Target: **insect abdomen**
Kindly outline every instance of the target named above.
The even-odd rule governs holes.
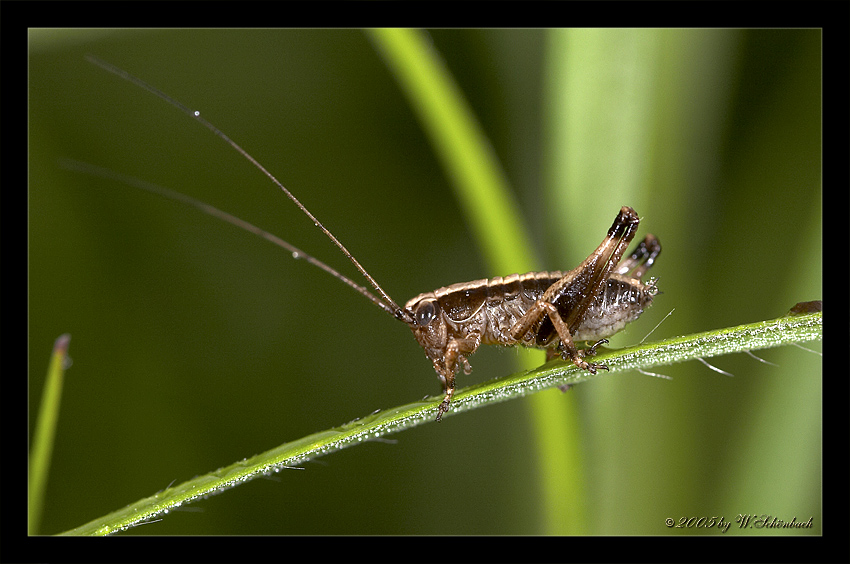
[[[565,273],[560,271],[542,271],[493,278],[487,281],[487,289],[488,299],[484,305],[486,322],[481,341],[486,344],[495,344],[508,346],[518,344],[517,340],[512,337],[510,331],[517,321],[525,315],[538,299],[542,297],[547,288],[563,277]],[[530,334],[527,340],[519,343],[529,346],[536,346],[533,342],[533,335]]]
[[[653,282],[645,283],[618,275],[613,275],[608,279],[605,291],[589,307],[582,321],[573,333],[573,339],[580,341],[595,341],[612,335],[623,329],[625,325],[637,319],[652,302],[652,298],[658,292]]]

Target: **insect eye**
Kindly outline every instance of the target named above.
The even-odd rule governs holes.
[[[415,313],[415,320],[418,326],[428,326],[437,314],[437,306],[433,300],[428,300],[420,303],[417,307]]]

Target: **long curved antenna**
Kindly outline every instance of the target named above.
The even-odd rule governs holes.
[[[59,165],[67,170],[75,171],[126,184],[158,195],[162,197],[188,205],[202,212],[259,236],[292,253],[293,259],[302,259],[332,275],[363,295],[389,314],[395,317],[395,311],[389,306],[363,286],[358,284],[333,268],[282,239],[248,222],[221,210],[211,205],[171,189],[108,169],[72,159],[63,158],[59,160]]]
[[[152,93],[196,120],[232,147],[264,174],[333,242],[354,265],[381,297],[385,310],[391,313],[394,317],[407,323],[413,323],[412,318],[407,312],[397,305],[347,249],[280,181],[238,144],[209,122],[200,116],[200,111],[194,111],[151,85],[119,68],[92,55],[86,55],[86,59],[93,64],[126,80]],[[362,288],[348,279],[337,273],[335,275],[355,289]],[[314,258],[315,264],[324,270],[333,274],[334,270]],[[244,226],[226,219],[222,215],[212,214],[236,225]],[[285,247],[289,251],[290,246],[287,242]],[[365,295],[375,298],[367,291]],[[252,229],[247,230],[257,233]]]

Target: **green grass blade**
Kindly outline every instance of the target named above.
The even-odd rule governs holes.
[[[501,167],[465,98],[438,54],[431,47],[424,33],[413,30],[383,30],[371,30],[370,36],[394,73],[409,99],[451,179],[458,198],[492,274],[498,275],[539,270],[528,232]],[[530,413],[538,462],[532,466],[538,469],[543,518],[543,530],[552,534],[582,534],[586,532],[584,515],[586,503],[582,489],[568,486],[582,482],[583,476],[576,410],[571,401],[565,402],[556,394],[538,396],[531,406]],[[519,352],[518,366],[528,369],[540,364],[540,352],[523,350]]]
[[[614,351],[603,351],[596,359],[610,366],[610,372],[593,375],[570,364],[557,360],[535,369],[458,390],[450,412],[446,416],[530,395],[542,390],[565,384],[577,384],[605,374],[614,374],[633,369],[649,369],[668,364],[732,353],[775,347],[797,342],[820,340],[822,336],[822,312],[791,316],[647,344]],[[216,494],[255,478],[297,467],[305,462],[346,448],[434,421],[442,396],[436,396],[421,401],[374,413],[341,426],[316,433],[162,491],[110,514],[64,533],[68,535],[105,535],[121,531],[157,518],[192,501]]]
[[[67,365],[67,354],[71,335],[63,334],[55,341],[37,420],[31,449],[28,500],[28,534],[32,535],[37,534],[43,510],[44,500],[60,407],[65,369]]]
[[[531,241],[515,202],[508,182],[483,132],[459,88],[440,57],[432,48],[423,32],[409,29],[371,29],[369,36],[390,67],[410,101],[452,181],[461,205],[491,270],[500,274],[531,271],[535,268]]]

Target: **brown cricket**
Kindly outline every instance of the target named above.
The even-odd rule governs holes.
[[[291,252],[294,258],[304,259],[347,284],[397,319],[407,324],[431,361],[442,383],[444,396],[437,410],[437,422],[449,410],[455,390],[455,376],[461,368],[467,375],[472,370],[468,358],[481,345],[522,346],[547,349],[547,360],[557,355],[592,373],[607,366],[586,361],[606,339],[639,317],[658,292],[653,278],[645,283],[642,279],[661,251],[659,240],[648,233],[631,255],[622,260],[639,224],[639,217],[632,208],[623,205],[600,245],[577,267],[569,271],[533,272],[455,284],[416,296],[400,308],[336,237],[320,223],[283,184],[241,147],[194,111],[138,78],[93,56],[87,56],[90,62],[154,94],[198,121],[240,153],[282,190],[344,254],[367,280],[378,296],[324,263],[268,232],[204,203],[179,193],[88,165],[73,162],[68,167],[112,178],[184,203],[262,237]],[[578,349],[575,342],[595,342],[589,349]]]
[[[638,227],[639,217],[631,207],[623,206],[602,243],[577,267],[569,271],[533,272],[451,285],[413,298],[405,304],[403,320],[410,326],[443,383],[445,396],[438,410],[438,421],[449,408],[455,388],[455,375],[461,366],[467,375],[472,369],[467,359],[482,344],[509,346],[517,345],[547,349],[547,360],[559,352],[562,358],[594,374],[599,369],[609,370],[607,366],[586,361],[583,357],[595,355],[596,348],[628,323],[638,318],[657,293],[654,279],[644,283],[642,278],[661,251],[660,242],[649,233],[628,258],[621,260]],[[595,341],[588,350],[576,348],[575,341]]]

